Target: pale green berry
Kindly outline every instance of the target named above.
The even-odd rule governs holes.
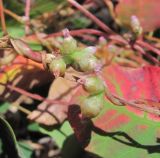
[[[54,73],[55,74],[57,74],[61,76],[62,74],[63,76],[66,70],[66,65],[64,60],[62,59],[64,58],[56,58],[52,60],[52,61],[49,65],[49,67],[50,71]]]
[[[96,68],[99,62],[97,58],[93,55],[89,54],[91,55],[87,54],[81,54],[83,55],[79,55],[79,57],[75,58],[74,63],[76,69],[79,69],[84,72],[94,71]]]
[[[73,37],[69,36],[69,37],[64,38],[64,40],[60,48],[61,53],[66,55],[71,53],[75,51],[76,51],[77,47],[77,42]]]
[[[80,59],[80,60],[77,61],[78,65],[79,63],[80,70],[84,71],[85,72],[90,71],[94,71],[96,68],[98,64],[98,60],[95,56],[91,55],[89,55],[85,57]]]
[[[99,63],[99,61],[94,55],[94,54],[96,50],[96,48],[94,47],[89,47],[85,48],[81,50],[74,52],[70,55],[71,58],[74,62],[73,66],[77,69],[78,69],[84,72],[93,71],[94,71]]]
[[[98,94],[100,95],[92,95],[88,97],[83,100],[80,106],[82,115],[85,117],[89,118],[93,118],[97,116],[101,111],[103,107],[104,101],[103,94]]]
[[[102,80],[100,78],[96,77],[87,77],[84,82],[84,86],[83,84],[85,90],[91,94],[96,94],[97,93],[104,92],[105,88],[105,87]]]
[[[94,55],[96,51],[96,47],[92,46],[91,46],[89,47],[88,47],[81,49],[78,50],[78,49],[74,52],[71,54],[70,53],[70,57],[74,60],[77,61],[81,59],[84,59],[85,57],[94,56]]]
[[[138,17],[137,17],[133,15],[132,17],[131,15],[131,26],[132,30],[135,34],[136,36],[140,36],[142,34],[143,30],[143,28],[142,28],[139,20]]]
[[[84,53],[87,53],[88,55],[91,54],[95,54],[97,49],[97,48],[93,46],[90,46],[85,48],[81,51]]]

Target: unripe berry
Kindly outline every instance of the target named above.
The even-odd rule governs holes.
[[[80,106],[81,110],[81,114],[82,113],[84,117],[91,118],[93,118],[97,116],[101,111],[103,107],[104,101],[103,97],[103,93],[96,95],[92,95],[88,97],[83,100]]]
[[[58,77],[60,74],[60,76],[64,75],[66,69],[66,65],[64,60],[62,59],[64,58],[55,58],[55,60],[54,58],[50,64],[49,63],[49,68],[51,72],[53,72],[56,76],[56,73]]]
[[[82,50],[82,53],[85,53],[89,55],[89,54],[93,54],[92,55],[96,53],[97,48],[93,46],[89,46],[85,48]]]
[[[143,30],[143,28],[142,28],[139,20],[136,16],[132,15],[134,16],[131,16],[131,27],[136,36],[140,36],[142,34]]]
[[[60,48],[61,53],[66,55],[71,53],[75,51],[76,51],[77,47],[77,42],[73,37],[69,36],[69,37],[64,38],[64,40]]]
[[[86,58],[81,58],[78,62],[80,69],[85,72],[90,71],[91,71],[95,70],[97,65],[98,65],[98,60],[95,56],[91,55],[89,56],[84,57]]]
[[[96,94],[102,92],[104,92],[105,88],[105,87],[102,80],[100,78],[96,77],[87,77],[84,82],[84,86],[83,84],[85,90],[91,94]]]
[[[79,69],[84,72],[93,71],[94,71],[99,63],[98,59],[92,54],[88,53],[83,53],[83,51],[79,51],[81,52],[76,52],[72,54],[72,58],[74,62],[74,65],[76,69]]]

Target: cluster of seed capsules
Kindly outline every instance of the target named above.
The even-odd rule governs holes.
[[[103,81],[99,78],[97,74],[100,70],[102,65],[102,61],[95,56],[96,48],[94,47],[86,47],[84,48],[78,47],[77,42],[72,36],[68,35],[63,40],[63,41],[59,47],[58,51],[59,52],[54,54],[48,53],[42,53],[42,56],[39,56],[39,54],[34,54],[37,52],[33,52],[29,46],[21,40],[11,39],[11,42],[14,48],[18,54],[26,56],[34,60],[33,55],[35,56],[38,55],[38,59],[39,63],[42,60],[44,67],[54,74],[55,77],[62,76],[64,76],[67,68],[71,66],[76,70],[82,72],[86,74],[91,74],[79,79],[82,81],[81,83],[85,91],[88,92],[88,96],[83,97],[83,99],[81,99],[80,104],[81,111],[84,117],[91,118],[96,117],[101,111],[103,107],[104,101],[105,87]]]
[[[77,45],[77,41],[71,36],[67,36],[69,37],[65,37],[59,49],[60,49],[60,55],[50,60],[49,61],[47,66],[49,69],[54,75],[63,76],[68,66],[72,66],[75,70],[83,72],[95,72],[101,63],[101,62],[95,55],[95,47],[93,47],[79,48]],[[101,111],[103,107],[104,101],[105,87],[103,81],[96,75],[89,75],[84,78],[82,83],[84,90],[88,92],[89,95],[83,98],[80,103],[81,112],[84,117],[91,118],[96,117]]]

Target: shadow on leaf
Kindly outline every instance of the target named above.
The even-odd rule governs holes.
[[[93,126],[93,131],[97,134],[101,135],[102,136],[106,136],[110,137],[116,141],[117,141],[126,145],[136,148],[140,148],[146,150],[148,150],[146,151],[150,154],[155,153],[160,153],[160,144],[158,145],[145,145],[141,144],[135,140],[126,133],[121,131],[113,132],[107,132],[101,129],[96,127],[97,126]],[[124,137],[126,140],[126,141],[123,139]],[[158,139],[157,137],[157,141],[158,143]],[[119,138],[120,137],[122,138]]]

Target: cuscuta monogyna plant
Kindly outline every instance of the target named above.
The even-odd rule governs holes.
[[[55,75],[55,77],[61,76],[63,77],[67,68],[71,66],[77,71],[84,73],[83,77],[80,78],[76,81],[81,84],[84,89],[88,94],[88,96],[86,96],[80,101],[80,105],[81,111],[84,117],[88,118],[92,118],[97,116],[101,111],[103,107],[105,96],[113,103],[116,105],[123,105],[121,106],[129,105],[145,111],[159,115],[160,113],[159,109],[146,106],[146,102],[134,101],[129,102],[124,99],[117,96],[111,93],[110,92],[107,85],[104,80],[101,74],[101,69],[103,65],[102,61],[95,56],[96,47],[88,47],[84,48],[78,47],[77,41],[70,35],[68,30],[63,31],[64,37],[63,41],[58,49],[60,50],[58,54],[54,54],[43,52],[41,53],[32,51],[30,47],[24,42],[18,39],[11,39],[12,46],[16,51],[17,53],[25,56],[35,61],[43,63],[44,68],[48,70]],[[23,48],[20,47],[23,46]]]
[[[82,48],[78,47],[77,42],[71,35],[70,37],[68,30],[64,30],[64,39],[60,47],[59,46],[60,53],[56,55],[45,53],[44,52],[41,54],[37,52],[33,52],[29,46],[24,42],[18,39],[11,39],[11,43],[14,48],[18,54],[23,55],[36,61],[41,62],[43,63],[45,68],[55,75],[55,77],[64,76],[67,67],[72,66],[75,70],[90,74],[97,72],[97,69],[100,68],[101,61],[95,56],[96,47],[92,47]],[[85,77],[79,79],[84,88],[89,94],[86,98],[85,96],[83,101],[81,101],[82,105],[81,107],[83,116],[89,118],[91,118],[97,116],[100,112],[103,106],[104,94],[104,89],[105,89],[102,81],[95,75],[85,75]]]
[[[104,66],[103,63],[95,54],[97,47],[88,47],[82,48],[78,46],[77,42],[71,35],[91,34],[92,35],[102,36],[110,42],[119,44],[117,45],[124,48],[128,47],[141,53],[142,54],[147,56],[154,61],[159,64],[156,58],[150,56],[145,50],[150,50],[156,54],[160,54],[159,50],[150,44],[146,42],[144,42],[142,38],[138,38],[142,35],[141,27],[138,21],[134,16],[131,21],[132,29],[132,33],[135,37],[134,43],[131,43],[129,39],[124,39],[123,36],[119,35],[110,29],[104,23],[99,20],[92,14],[86,11],[86,9],[82,6],[77,4],[77,2],[73,0],[67,0],[76,7],[96,23],[102,30],[88,29],[73,30],[71,31],[65,30],[62,32],[55,33],[47,35],[42,39],[46,40],[57,36],[65,35],[60,47],[57,48],[58,52],[49,53],[48,51],[38,52],[32,50],[28,45],[28,44],[19,39],[15,39],[9,38],[12,45],[11,49],[14,48],[18,55],[22,55],[37,62],[43,63],[45,69],[50,71],[55,77],[61,76],[64,77],[65,73],[70,66],[76,70],[81,72],[85,75],[77,79],[77,83],[82,86],[88,95],[82,97],[79,103],[81,111],[83,121],[86,120],[91,119],[99,115],[103,108],[105,97],[106,97],[114,104],[119,106],[122,105],[122,106],[129,105],[150,113],[160,115],[160,110],[151,106],[147,106],[147,102],[143,101],[128,101],[122,98],[111,93],[101,74],[101,68]],[[73,104],[70,102],[64,102],[57,100],[48,99],[43,97],[36,94],[33,94],[12,85],[0,83],[2,85],[9,89],[30,97],[37,100],[41,101],[45,101],[52,104],[60,104],[66,106]],[[27,115],[31,112],[25,110],[21,108]],[[30,27],[29,26],[26,21],[26,28]],[[16,55],[15,52],[11,62]],[[111,49],[115,51],[113,46]],[[4,32],[5,32],[5,27],[3,28]],[[39,39],[36,34],[35,36]]]

